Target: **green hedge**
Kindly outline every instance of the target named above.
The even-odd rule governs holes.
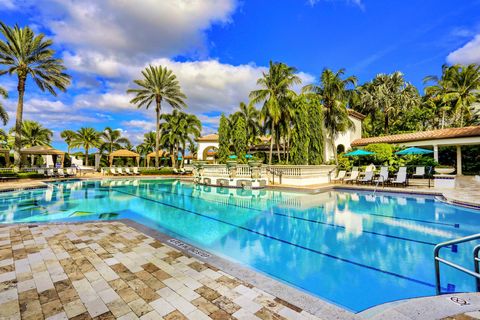
[[[153,169],[141,170],[140,173],[142,175],[170,175],[174,174],[173,169],[171,168],[163,168],[159,170],[157,169]]]
[[[10,172],[0,173],[0,177],[11,177],[21,179],[27,179],[44,178],[44,175],[40,174],[39,174],[36,172],[22,172],[16,173]]]

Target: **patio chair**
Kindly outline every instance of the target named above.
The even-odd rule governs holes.
[[[47,169],[46,172],[46,176],[50,178],[50,177],[54,177],[55,176],[54,171],[53,169]]]
[[[389,182],[389,170],[388,166],[382,166],[380,170],[379,176],[375,179],[373,179],[373,182],[376,184],[382,183],[382,186]]]
[[[117,170],[116,170],[119,175],[125,175],[125,171],[124,173],[123,168],[119,167],[118,166]]]
[[[359,175],[359,171],[358,170],[356,171],[352,171],[349,178],[347,178],[343,180],[345,183],[349,183],[349,182],[353,183],[357,181]]]
[[[182,174],[176,169],[178,168],[173,168],[173,173],[177,175]]]
[[[400,167],[396,177],[396,179],[391,182],[394,185],[403,185],[405,188],[407,185],[407,168],[405,167]]]
[[[63,169],[62,168],[58,168],[60,169],[57,169],[57,176],[61,178],[65,178],[65,174]]]
[[[412,175],[413,178],[422,178],[422,180],[425,176],[425,167],[423,166],[419,166],[421,167],[416,167],[415,173],[413,174]]]
[[[40,175],[46,176],[45,170],[43,169],[37,169],[37,174],[42,174]]]
[[[187,174],[187,170],[186,172],[185,168],[180,168],[180,174],[185,175],[183,174]]]
[[[115,168],[111,167],[110,170],[110,174],[114,175],[114,176],[118,175],[118,174]]]
[[[133,172],[131,172],[129,167],[126,167],[125,169],[125,173],[128,175],[133,175]]]
[[[336,177],[332,178],[331,179],[332,182],[336,183],[338,181],[342,182],[345,178],[346,174],[346,171],[344,170],[340,170],[337,175]]]
[[[367,183],[371,183],[373,178],[374,172],[372,171],[366,171],[364,177],[357,180],[358,183],[366,184]]]
[[[136,175],[140,175],[140,172],[138,171],[138,167],[133,167],[133,174]]]

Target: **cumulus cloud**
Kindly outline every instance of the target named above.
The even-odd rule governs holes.
[[[480,63],[480,34],[477,34],[474,38],[462,47],[450,53],[447,57],[447,62],[454,64],[463,64]]]

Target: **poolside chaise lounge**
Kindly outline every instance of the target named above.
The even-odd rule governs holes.
[[[346,174],[346,171],[344,170],[340,170],[337,175],[336,177],[331,178],[331,181],[335,183],[338,181],[342,182],[345,178]]]
[[[114,176],[118,175],[118,174],[115,168],[111,167],[110,170],[110,174],[114,175]]]
[[[125,173],[128,175],[133,175],[133,172],[131,172],[129,167],[126,167],[125,169]]]
[[[123,168],[119,167],[117,169],[117,173],[121,175],[126,175],[126,174],[123,170]]]
[[[391,182],[394,185],[403,185],[405,188],[407,185],[407,168],[405,167],[400,167],[398,172],[396,176],[396,179]]]
[[[422,178],[422,180],[425,176],[425,167],[423,166],[418,166],[420,167],[416,167],[415,173],[413,174],[412,175],[413,178]]]
[[[140,175],[140,172],[138,171],[138,167],[133,167],[133,174],[136,175]]]
[[[349,178],[344,179],[343,182],[347,183],[351,182],[352,183],[357,181],[359,175],[359,171],[358,170],[356,171],[352,171],[349,177]]]
[[[361,184],[371,183],[373,178],[374,172],[372,171],[366,171],[364,177],[361,178],[357,180],[357,183],[363,183]]]
[[[65,177],[65,174],[63,169],[62,168],[58,168],[60,169],[57,169],[57,176],[63,178]]]
[[[376,184],[382,183],[382,186],[389,182],[389,170],[388,166],[382,166],[380,170],[379,176],[377,178],[373,179],[373,182]]]

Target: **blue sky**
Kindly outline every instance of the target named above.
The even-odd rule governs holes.
[[[54,131],[54,146],[65,149],[65,144],[59,140],[59,132],[64,128],[77,129],[83,126],[92,126],[99,130],[107,126],[121,130],[135,143],[140,143],[143,133],[154,128],[154,110],[138,110],[128,102],[130,98],[125,92],[147,64],[163,64],[174,70],[188,98],[189,111],[199,116],[204,125],[204,133],[215,132],[221,112],[229,113],[235,110],[240,101],[248,101],[248,92],[255,88],[255,82],[270,60],[281,61],[297,68],[305,84],[315,81],[323,68],[345,68],[348,75],[355,74],[361,83],[369,80],[379,73],[388,73],[401,70],[407,79],[421,89],[423,76],[439,73],[442,63],[480,63],[480,1],[424,0],[420,1],[316,0],[140,0],[136,1],[54,0],[0,0],[0,20],[8,24],[28,25],[54,39],[58,56],[64,59],[73,80],[68,92],[55,97],[41,93],[30,81],[25,104],[25,118],[39,121]],[[11,115],[7,129],[13,125],[16,102],[15,81],[13,77],[1,76],[0,85],[10,90],[10,99],[3,101]]]

